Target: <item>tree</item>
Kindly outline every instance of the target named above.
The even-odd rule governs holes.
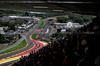
[[[1,23],[0,26],[1,27],[2,27]]]
[[[18,36],[19,40],[21,37],[21,35],[19,33]]]
[[[0,40],[4,40],[5,38],[4,39],[4,34],[0,34]]]
[[[29,13],[27,12],[25,12],[25,16],[29,16]]]
[[[84,24],[84,23],[92,21],[93,18],[95,18],[95,16],[85,15],[80,15],[70,14],[68,15],[70,20],[72,20],[72,21],[77,23]]]
[[[9,22],[6,22],[0,21],[1,26],[8,26],[9,24]]]
[[[58,20],[56,21],[62,23],[66,23],[67,20],[68,22],[69,18],[62,16],[60,16],[55,18]]]
[[[6,32],[10,29],[6,29],[5,27],[3,28],[4,32]]]
[[[13,24],[9,24],[9,30],[14,30],[15,32],[15,25]]]
[[[23,20],[16,20],[14,21],[10,21],[10,24],[12,24],[16,26],[18,25],[22,25],[23,23],[26,24],[27,22]]]
[[[48,16],[42,16],[42,19],[46,18]]]

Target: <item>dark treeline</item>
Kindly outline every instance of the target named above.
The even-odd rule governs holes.
[[[23,11],[11,10],[0,10],[0,17],[4,16],[8,16],[14,14],[12,15],[25,16],[33,16],[45,18],[50,17],[62,15],[66,15],[63,13],[38,13],[40,12],[34,13]]]
[[[32,16],[30,17],[34,16],[38,17],[42,17],[42,19],[49,17],[52,17],[57,16],[56,19],[57,17],[57,22],[64,23],[67,21],[71,20],[73,22],[83,24],[83,23],[87,23],[91,22],[92,19],[96,17],[95,16],[89,15],[80,15],[72,14],[58,13],[44,13],[36,12],[38,13],[34,12],[33,13],[24,11],[10,10],[0,10],[0,17],[4,16],[8,16],[14,14],[12,15],[23,16]],[[68,17],[63,16],[63,15],[67,15]]]
[[[5,16],[9,16],[10,14],[14,14],[18,15],[23,16],[24,13],[25,15],[25,12],[13,10],[0,10],[0,17]]]
[[[40,14],[36,13],[30,13],[30,16],[42,17],[42,19],[49,17],[51,17],[63,15],[67,15],[68,14],[60,13],[38,13]]]
[[[66,15],[69,17],[63,16],[59,16],[55,18],[57,18],[57,22],[62,23],[66,23],[66,22],[71,20],[71,21],[75,23],[79,23],[82,24],[91,22],[92,19],[96,17],[95,16],[89,15],[79,15],[71,14]]]

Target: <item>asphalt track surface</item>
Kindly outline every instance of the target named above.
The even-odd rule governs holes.
[[[34,40],[30,39],[30,37],[34,32],[36,29],[41,23],[40,21],[39,23],[34,26],[27,32],[26,36],[26,40],[28,44],[28,46],[20,50],[13,52],[2,55],[0,55],[0,60],[5,59],[7,59],[7,57],[12,57],[10,56],[14,57],[13,56],[15,57],[21,55],[22,55],[22,51],[24,54],[30,53],[32,50],[36,50],[35,51],[43,47],[43,45],[36,40]],[[30,50],[30,48],[31,48],[31,49]]]
[[[41,41],[33,40],[31,41],[33,41],[35,45],[30,49],[24,52],[20,53],[16,55],[15,54],[13,58],[7,58],[9,59],[6,58],[1,60],[0,62],[0,66],[11,66],[14,62],[18,61],[19,58],[21,58],[21,55],[25,56],[29,55],[30,52],[34,50],[37,51],[39,50],[37,49],[40,49],[45,46],[49,44],[46,43]]]

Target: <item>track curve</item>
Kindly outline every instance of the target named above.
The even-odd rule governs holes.
[[[36,51],[44,46],[44,45],[36,40],[31,39],[30,37],[34,32],[36,29],[41,23],[40,21],[36,26],[33,27],[35,28],[30,29],[28,33],[27,32],[26,41],[28,44],[28,46],[20,50],[6,54],[0,56],[0,62],[2,59],[6,59],[18,56],[22,55],[27,54],[35,50]],[[29,43],[32,42],[32,44]]]

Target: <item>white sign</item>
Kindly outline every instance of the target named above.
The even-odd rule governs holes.
[[[68,28],[72,28],[73,27],[72,22],[68,22],[67,25]]]

